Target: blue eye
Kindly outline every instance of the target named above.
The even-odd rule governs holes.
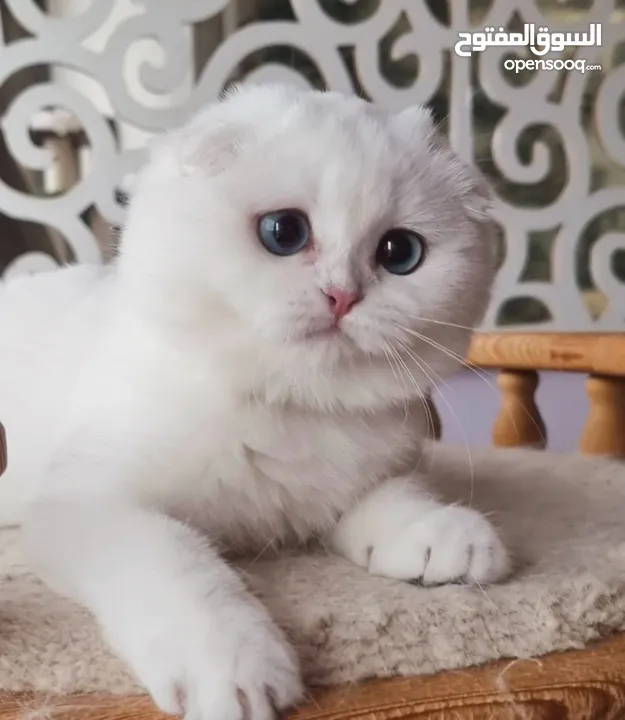
[[[281,210],[266,214],[260,217],[258,223],[258,235],[261,242],[269,252],[282,256],[293,255],[305,248],[310,238],[310,225],[307,216],[297,210]]]
[[[425,242],[420,234],[406,229],[396,228],[386,233],[379,242],[375,255],[376,263],[391,273],[397,275],[407,275],[413,272],[419,267],[425,256]]]

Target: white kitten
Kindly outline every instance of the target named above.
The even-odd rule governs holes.
[[[164,711],[210,720],[264,720],[302,697],[296,657],[267,613],[218,554],[223,549],[263,548],[268,542],[326,535],[340,553],[377,574],[436,583],[458,580],[493,582],[508,572],[508,557],[491,524],[474,510],[442,505],[422,488],[416,471],[423,423],[420,396],[455,365],[441,345],[462,356],[468,345],[467,327],[481,319],[495,270],[486,194],[480,180],[437,140],[429,114],[419,106],[393,115],[353,97],[267,86],[242,89],[199,114],[185,127],[162,138],[140,178],[116,264],[106,269],[79,267],[9,283],[0,289],[0,412],[7,427],[10,467],[0,486],[0,502],[5,522],[22,521],[30,559],[49,583],[93,610],[114,649],[128,662]]]

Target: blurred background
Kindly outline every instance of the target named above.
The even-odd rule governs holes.
[[[429,104],[456,150],[490,177],[496,189],[496,217],[500,232],[500,268],[495,295],[482,329],[488,331],[541,331],[622,332],[625,328],[625,0],[177,0],[0,0],[0,274],[6,276],[42,271],[64,262],[105,262],[111,259],[136,169],[140,166],[149,137],[178,123],[234,80],[284,80],[314,87],[352,91],[394,110],[415,103]],[[453,52],[460,33],[483,30],[487,26],[522,31],[524,22],[555,31],[587,32],[590,22],[602,25],[602,46],[568,47],[545,58],[584,59],[594,70],[507,70],[509,59],[534,57],[527,48],[492,47],[464,58]],[[445,438],[473,444],[490,444],[491,427],[501,400],[491,374],[463,371],[439,392],[438,404]],[[543,373],[537,396],[554,450],[573,450],[587,415],[587,400],[580,376]]]

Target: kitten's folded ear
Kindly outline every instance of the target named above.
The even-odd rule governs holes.
[[[410,142],[417,143],[420,145],[427,145],[430,138],[436,134],[436,128],[433,114],[431,110],[425,106],[419,105],[413,105],[402,110],[394,115],[392,121],[393,126],[398,135]]]
[[[169,176],[185,176],[201,173],[205,175],[217,175],[226,168],[234,158],[238,149],[241,145],[244,132],[242,125],[230,117],[226,119],[222,110],[222,102],[217,102],[205,108],[195,115],[182,127],[165,135],[155,138],[152,142],[149,149],[151,165],[155,168],[160,167],[166,170]]]
[[[492,219],[493,194],[491,184],[481,172],[473,165],[467,164],[450,149],[446,148],[451,157],[450,161],[454,166],[456,174],[455,182],[461,197],[464,208],[471,219],[477,222],[490,223]]]
[[[482,174],[473,166],[463,161],[449,146],[447,142],[438,131],[432,112],[424,106],[411,106],[397,113],[393,120],[396,131],[417,150],[426,150],[431,156],[433,161],[438,162],[443,176],[447,178],[450,186],[461,199],[463,206],[470,218],[478,222],[489,222],[493,198],[490,184]]]
[[[213,108],[209,108],[196,117],[186,126],[180,130],[177,140],[177,152],[180,165],[185,174],[191,174],[200,171],[212,176],[224,170],[233,160],[242,141],[242,129],[240,125],[222,118]]]

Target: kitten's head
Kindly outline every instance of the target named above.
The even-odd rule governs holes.
[[[179,310],[178,318],[206,324],[211,331],[243,338],[270,375],[272,363],[287,385],[300,385],[314,376],[338,376],[357,367],[388,374],[399,395],[414,395],[406,367],[421,386],[456,364],[440,346],[464,355],[470,334],[459,326],[474,326],[484,314],[494,274],[494,246],[488,214],[488,193],[481,179],[439,140],[428,111],[418,106],[393,114],[353,96],[276,86],[253,86],[235,91],[159,142],[140,182],[120,263],[133,268],[133,256],[145,278],[158,279],[161,294]]]

